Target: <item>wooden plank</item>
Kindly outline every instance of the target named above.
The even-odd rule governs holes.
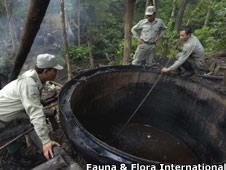
[[[67,164],[62,157],[62,156],[59,155],[57,156],[52,159],[51,159],[48,161],[32,169],[33,170],[53,170],[62,169],[66,169],[68,165]]]
[[[82,170],[78,163],[74,162],[74,161],[62,148],[57,146],[58,147],[54,147],[53,149],[55,157],[44,163],[32,169],[33,170],[50,170],[48,169],[55,170],[60,170],[58,169],[67,170]]]

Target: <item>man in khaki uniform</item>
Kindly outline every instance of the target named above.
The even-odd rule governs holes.
[[[160,70],[163,72],[167,72],[178,69],[182,69],[181,68],[185,70],[184,76],[190,76],[194,74],[196,72],[203,69],[205,62],[205,56],[204,49],[197,37],[192,34],[192,31],[190,27],[183,27],[180,31],[180,39],[183,43],[183,47],[181,52],[178,53],[176,57],[178,58],[174,63],[174,64],[167,68],[165,67]]]
[[[54,55],[46,54],[41,54],[37,56],[37,61],[35,69],[32,69],[27,71],[16,79],[8,84],[2,89],[0,91],[0,129],[4,129],[5,124],[16,119],[26,118],[30,120],[31,124],[33,124],[35,132],[39,138],[41,143],[44,156],[48,159],[53,156],[52,146],[59,144],[51,140],[49,136],[49,132],[44,112],[43,111],[43,107],[40,101],[41,90],[47,81],[53,81],[56,77],[58,71],[64,68],[58,64]]]
[[[156,44],[163,35],[166,29],[166,27],[161,19],[157,18],[155,18],[156,11],[154,6],[148,6],[145,11],[146,19],[144,19],[140,21],[134,26],[133,26],[131,31],[134,37],[137,38],[139,44],[137,47],[132,63],[134,65],[141,65],[145,64],[145,65],[149,66],[153,64],[153,59],[155,55]]]

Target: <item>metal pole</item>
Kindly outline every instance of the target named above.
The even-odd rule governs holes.
[[[134,116],[139,110],[143,105],[144,103],[152,92],[153,90],[156,86],[162,77],[163,73],[161,73],[154,83],[151,88],[142,100],[138,106],[131,115],[127,121],[122,127],[119,131],[116,136],[119,136],[120,134],[125,128],[129,123]],[[170,57],[167,62],[166,66],[168,66],[168,65],[170,61]]]
[[[129,123],[134,116],[139,110],[143,105],[144,103],[147,99],[157,84],[161,78],[162,77],[162,73],[161,73],[151,88],[142,100],[138,106],[129,118],[126,123],[125,123],[117,134],[117,136],[122,132]]]

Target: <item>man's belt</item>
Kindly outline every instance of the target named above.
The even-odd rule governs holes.
[[[156,45],[156,42],[144,42],[145,44],[152,45]]]

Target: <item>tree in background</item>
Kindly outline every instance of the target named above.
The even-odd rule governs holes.
[[[198,1],[195,7],[191,5],[188,9],[185,14],[185,18],[188,18],[187,24],[188,24],[192,25],[195,31],[194,33],[199,37],[205,48],[206,53],[209,55],[218,51],[221,51],[225,49],[225,45],[226,41],[224,37],[225,37],[226,29],[226,1],[224,0],[219,1],[211,0],[201,0],[199,1]],[[188,12],[191,11],[193,12]]]
[[[14,51],[15,52],[17,44],[18,44],[17,36],[16,34],[15,21],[12,10],[13,10],[14,6],[14,1],[10,0],[4,0],[5,9],[8,21],[9,29],[9,31],[11,39],[12,51]]]
[[[69,57],[73,62],[74,66],[78,62],[85,62],[84,66],[87,68],[91,67],[92,63],[97,64],[98,61],[105,61],[105,64],[117,64],[128,63],[135,50],[136,42],[133,38],[130,44],[129,40],[130,32],[128,22],[130,20],[125,20],[125,12],[128,7],[124,0],[92,0],[65,0],[65,13],[67,32],[69,35],[70,29],[74,36],[68,36],[69,46]],[[226,48],[226,39],[224,38],[226,30],[225,24],[226,8],[226,0],[169,0],[162,0],[158,1],[148,0],[136,0],[134,4],[134,10],[129,10],[134,12],[132,23],[133,26],[140,18],[144,17],[144,13],[146,6],[157,2],[157,16],[163,19],[167,26],[168,30],[158,46],[157,54],[163,56],[172,56],[177,52],[176,49],[178,41],[178,36],[177,29],[182,25],[192,25],[195,31],[194,34],[199,37],[205,48],[208,55],[215,52]],[[16,0],[12,2],[17,6],[22,5],[26,7],[14,8],[13,13],[17,25],[24,22],[27,0]],[[53,37],[58,41],[58,46],[53,43],[47,48],[45,45],[45,50],[55,50],[54,53],[59,55],[56,48],[63,49],[59,44],[63,44],[58,34],[55,34],[54,27],[50,27],[47,19],[46,22],[41,25],[47,28],[40,31],[46,33],[50,29]],[[53,16],[58,14],[60,7],[59,2],[57,5],[56,1],[51,1],[51,4],[54,5],[54,9],[48,8],[47,12]],[[5,48],[10,39],[6,40],[5,36],[8,32],[5,34],[3,32],[0,42],[2,49],[7,49]],[[6,10],[3,1],[0,1],[0,15],[6,15]],[[0,27],[1,33],[6,30],[3,23]],[[0,53],[0,57],[5,55],[6,51],[2,50]],[[45,36],[39,36],[39,40],[42,40],[46,38]],[[42,49],[43,43],[36,49]],[[18,27],[16,31],[20,31]]]
[[[125,19],[124,34],[124,47],[123,60],[123,64],[128,64],[129,62],[129,57],[131,46],[131,35],[132,21],[133,17],[134,7],[135,0],[127,0],[127,6],[125,15]]]
[[[64,48],[64,57],[67,68],[67,79],[70,80],[72,79],[72,72],[71,65],[69,59],[69,54],[68,41],[66,29],[65,18],[64,4],[64,0],[60,0],[61,9],[62,29],[62,33]]]
[[[179,9],[177,13],[175,24],[175,28],[177,31],[178,33],[179,31],[179,30],[182,24],[182,20],[183,18],[184,12],[186,9],[187,3],[188,5],[188,0],[181,0],[180,2]]]
[[[116,0],[112,1],[106,0],[100,1],[96,0],[91,2],[86,0],[80,2],[80,32],[81,30],[80,38],[81,46],[79,47],[75,44],[71,43],[70,45],[71,53],[70,57],[75,58],[77,57],[71,52],[73,51],[77,53],[79,51],[83,53],[83,54],[87,54],[86,51],[88,48],[88,57],[84,55],[84,60],[92,59],[88,61],[105,60],[109,63],[111,63],[115,60],[116,52],[118,48],[119,43],[122,39],[124,34],[122,30],[123,26],[123,19],[122,17],[124,13],[125,6],[124,2],[120,0]],[[74,27],[75,34],[77,34],[77,29],[78,28]],[[75,8],[74,15],[78,12],[75,11],[79,9]],[[74,48],[80,48],[80,50],[74,50]],[[75,5],[78,2],[74,2]],[[90,62],[90,66],[93,64]],[[81,59],[81,57],[78,58]]]
[[[47,9],[50,0],[32,0],[31,2],[30,0],[30,5],[26,23],[23,34],[20,44],[19,48],[16,54],[14,66],[9,78],[9,81],[16,79],[20,72],[23,65],[30,50],[36,36],[37,32],[38,32],[42,21]]]

